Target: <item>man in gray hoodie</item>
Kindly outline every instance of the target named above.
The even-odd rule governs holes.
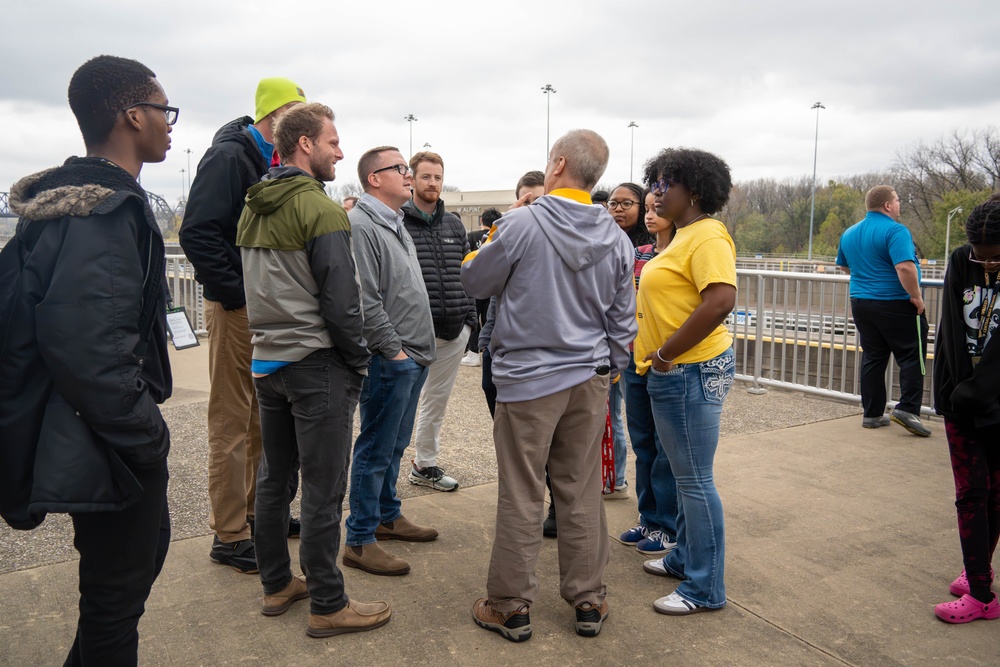
[[[461,281],[473,298],[498,297],[497,317],[490,347],[497,398],[494,432],[499,478],[496,531],[485,597],[473,606],[474,622],[515,642],[531,638],[529,609],[537,592],[535,568],[542,537],[537,528],[542,519],[546,463],[549,468],[556,508],[562,597],[575,607],[577,634],[596,637],[608,612],[603,574],[609,555],[609,538],[602,500],[601,443],[606,418],[609,382],[628,365],[628,345],[636,336],[632,246],[605,208],[592,204],[589,194],[607,167],[608,147],[602,138],[590,130],[573,130],[553,144],[545,172],[545,197],[504,214],[481,249],[465,258]]]

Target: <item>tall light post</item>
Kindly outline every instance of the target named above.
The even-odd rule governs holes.
[[[413,154],[412,149],[412,123],[418,120],[413,114],[409,114],[403,119],[409,122],[409,155],[411,158]]]
[[[821,102],[817,102],[810,108],[816,110],[816,126],[814,148],[814,167],[812,189],[812,196],[810,214],[809,232],[808,253],[808,260],[812,260],[814,218],[816,187],[817,157],[818,157],[818,137],[819,109],[825,109]]]
[[[186,184],[185,176],[186,170],[182,168],[180,171],[182,179],[181,180],[182,190],[181,195],[181,199],[183,202],[186,198],[185,190]]]
[[[191,155],[193,151],[189,147],[184,151],[187,155],[188,192],[190,190],[191,184],[191,179],[193,173],[191,169]]]
[[[639,126],[632,120],[627,127],[631,129],[631,136],[630,159],[630,182],[634,182],[633,179],[634,153],[634,129]]]
[[[960,206],[949,211],[947,218],[946,234],[945,255],[944,253],[945,267],[947,267],[950,256],[949,252],[950,248],[950,228],[952,219],[955,215],[963,212],[963,208]]]
[[[551,84],[547,84],[541,88],[542,92],[546,95],[547,103],[546,128],[546,153],[545,158],[547,163],[549,157],[550,149],[550,105],[551,95],[557,92],[552,86]]]

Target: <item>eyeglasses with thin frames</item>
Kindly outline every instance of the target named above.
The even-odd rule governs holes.
[[[376,174],[383,171],[392,170],[396,170],[401,176],[405,176],[410,173],[410,169],[407,165],[403,164],[397,164],[378,169],[373,171],[372,174]]]
[[[167,126],[172,126],[177,122],[179,115],[179,108],[155,103],[149,102],[140,102],[124,108],[123,111],[142,106],[158,109],[164,112],[166,119]]]
[[[613,210],[619,207],[623,210],[626,211],[630,210],[634,205],[638,204],[638,202],[630,200],[624,200],[620,201],[614,200],[608,200],[606,203],[608,209]]]
[[[669,187],[679,185],[679,181],[667,178],[664,178],[650,184],[651,192],[655,195],[660,195],[666,193]]]
[[[973,252],[970,252],[969,261],[976,264],[984,266],[996,266],[1000,265],[1000,257],[995,257],[987,259],[980,259],[976,257],[973,250]]]

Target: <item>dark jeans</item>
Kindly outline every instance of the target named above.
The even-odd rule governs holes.
[[[80,613],[76,637],[64,664],[70,666],[86,665],[121,666],[137,664],[138,624],[151,588],[162,567],[170,541],[170,523],[166,493],[168,476],[166,460],[152,468],[132,471],[142,486],[144,491],[139,501],[122,511],[72,514],[75,535],[74,544],[80,555],[79,573]]]
[[[482,387],[492,417],[495,416],[497,391],[492,378],[492,359],[489,348],[483,349],[482,366]]]
[[[926,361],[928,326],[926,315],[919,315],[920,328],[918,336],[916,308],[907,300],[872,300],[851,298],[853,317],[863,350],[860,379],[860,388],[865,417],[880,417],[885,413],[886,397],[885,375],[890,355],[894,355],[899,369],[900,399],[895,408],[919,416],[923,396],[924,374],[921,369],[922,361]]]
[[[346,545],[359,546],[376,542],[375,531],[379,524],[394,521],[401,515],[401,503],[396,492],[396,484],[402,455],[411,439],[419,396],[429,370],[409,358],[401,360],[389,360],[377,353],[369,362],[369,374],[364,380],[360,401],[360,433],[355,443],[351,471],[350,515],[346,523],[347,530]]]
[[[967,424],[946,418],[945,425],[956,489],[956,501],[959,535],[966,574],[973,591],[978,587],[982,594],[988,593],[992,580],[990,574],[992,558],[1000,535],[1000,434],[995,426],[979,429]]]
[[[634,360],[630,359],[629,366],[623,374],[627,425],[636,459],[636,478],[635,485],[641,524],[651,531],[664,530],[671,539],[676,536],[678,505],[676,482],[667,456],[656,432],[652,407],[647,387],[647,375],[637,375]]]
[[[283,589],[292,578],[287,542],[290,494],[288,480],[297,458],[301,468],[301,529],[299,551],[301,568],[306,577],[311,600],[310,609],[313,614],[329,614],[340,610],[348,604],[343,576],[336,563],[340,542],[340,524],[347,481],[354,413],[364,377],[345,366],[339,353],[331,348],[314,352],[300,361],[286,366],[263,378],[254,378],[260,411],[263,454],[258,476],[256,500],[256,553],[264,594],[274,594]]]

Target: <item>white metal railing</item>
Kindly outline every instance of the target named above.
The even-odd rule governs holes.
[[[855,403],[860,402],[860,383],[861,349],[850,307],[849,276],[738,269],[738,304],[726,322],[734,335],[734,346],[737,357],[737,378],[753,384],[750,391],[762,391],[768,386],[800,391],[827,398]],[[924,280],[922,284],[930,332],[928,346],[932,346],[936,322],[939,316],[942,280]],[[898,368],[891,362],[886,377],[888,400],[898,398]],[[933,354],[928,352],[923,413],[932,414],[930,395]]]
[[[195,280],[194,269],[184,255],[166,255],[166,278],[175,307],[185,307],[193,329],[200,334],[206,333],[204,310],[204,298],[202,292],[202,286]]]

